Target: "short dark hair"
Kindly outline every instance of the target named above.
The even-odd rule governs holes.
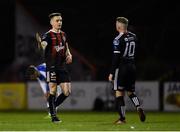
[[[54,16],[61,16],[61,13],[51,13],[50,15],[49,13],[49,17],[50,21]]]
[[[128,19],[124,17],[117,17],[116,20],[117,21],[126,25],[127,27],[128,25]]]

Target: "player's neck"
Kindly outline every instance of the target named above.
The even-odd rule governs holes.
[[[120,29],[119,34],[124,34],[128,32],[127,30],[121,30]]]
[[[61,30],[59,29],[52,28],[51,31],[56,33],[60,33]]]

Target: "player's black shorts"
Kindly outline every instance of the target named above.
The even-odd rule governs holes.
[[[134,92],[135,91],[135,87],[136,73],[136,68],[134,63],[124,63],[120,64],[119,68],[116,69],[114,77],[114,90],[125,91],[123,90],[128,91]]]
[[[70,82],[71,80],[68,72],[65,68],[61,69],[49,68],[46,70],[47,82],[57,83],[58,84],[66,82]]]

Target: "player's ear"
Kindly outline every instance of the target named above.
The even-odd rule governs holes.
[[[52,20],[51,18],[50,23],[52,26]]]

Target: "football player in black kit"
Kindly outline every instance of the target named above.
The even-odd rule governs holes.
[[[136,45],[136,35],[128,31],[127,32],[128,23],[128,19],[124,17],[117,17],[116,22],[116,29],[119,33],[119,35],[114,39],[113,44],[113,57],[111,70],[108,78],[110,82],[113,82],[115,93],[117,108],[120,117],[119,118],[115,123],[116,124],[122,124],[126,123],[125,116],[125,105],[124,98],[125,92],[126,90],[129,97],[133,103],[136,108],[139,115],[141,121],[144,122],[145,120],[145,114],[143,110],[140,106],[140,103],[138,98],[135,93],[135,85],[136,75],[135,77],[136,71],[135,63]]]
[[[47,82],[49,86],[50,90],[50,94],[48,99],[49,103],[49,108],[51,116],[52,122],[56,123],[62,121],[57,117],[55,108],[62,103],[70,94],[71,92],[71,88],[70,77],[68,72],[66,68],[66,64],[68,64],[72,63],[72,56],[68,47],[68,42],[66,34],[61,30],[62,22],[62,18],[61,13],[53,13],[49,15],[50,23],[52,27],[49,31],[45,33],[41,41],[40,39],[40,44],[39,48],[40,47],[44,49],[44,52],[46,67]],[[61,85],[60,86],[62,90],[62,92],[56,99],[56,95],[57,85]]]

